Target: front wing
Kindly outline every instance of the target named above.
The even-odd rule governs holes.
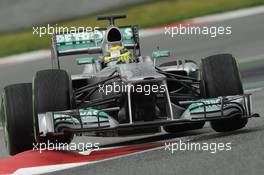
[[[243,94],[245,95],[240,95],[197,100],[198,101],[183,101],[179,103],[189,105],[187,109],[183,112],[181,116],[169,116],[165,119],[159,119],[152,121],[132,122],[121,124],[108,114],[106,113],[109,111],[119,110],[119,108],[115,108],[99,110],[91,108],[71,110],[72,111],[49,112],[41,114],[38,114],[38,124],[39,128],[40,136],[43,136],[62,133],[64,132],[81,133],[85,132],[96,133],[100,133],[116,131],[123,130],[129,130],[139,128],[148,128],[160,126],[176,125],[187,124],[195,123],[203,121],[208,121],[225,119],[237,117],[247,118],[256,117],[260,115],[252,113],[252,103],[251,94]]]

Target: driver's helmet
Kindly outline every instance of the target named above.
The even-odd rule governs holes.
[[[107,51],[103,57],[103,61],[106,66],[114,64],[131,63],[132,61],[132,55],[130,51],[123,46],[115,45],[117,46],[111,46]]]

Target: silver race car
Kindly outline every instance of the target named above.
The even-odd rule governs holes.
[[[3,117],[3,124],[6,144],[11,155],[15,154],[32,148],[33,142],[47,142],[70,143],[75,135],[108,136],[122,136],[155,133],[160,132],[162,126],[166,132],[174,133],[203,128],[204,124],[208,121],[213,129],[218,132],[226,132],[235,130],[245,127],[250,117],[259,117],[253,113],[251,95],[244,93],[238,69],[235,58],[229,54],[223,54],[215,55],[202,59],[200,66],[193,60],[177,59],[169,51],[159,50],[154,50],[151,56],[142,56],[140,50],[139,36],[137,26],[115,26],[115,20],[119,18],[125,18],[125,15],[99,16],[97,20],[109,20],[110,25],[106,28],[98,28],[92,31],[81,31],[74,33],[57,33],[52,36],[52,68],[48,70],[42,70],[36,73],[32,83],[10,85],[5,87],[2,97],[1,109]],[[80,75],[70,75],[61,68],[60,60],[64,56],[73,57],[83,71]]]

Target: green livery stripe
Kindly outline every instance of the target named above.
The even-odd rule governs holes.
[[[213,98],[211,99],[203,99],[197,102],[193,103],[189,106],[187,110],[191,113],[195,113],[204,112],[204,104],[208,105],[205,108],[207,112],[220,110],[221,108],[221,104],[220,106],[221,99],[219,98]]]
[[[101,122],[108,121],[109,121],[109,115],[105,112],[95,109],[91,108],[86,108],[88,109],[80,109],[79,111],[81,118],[82,122],[96,122],[98,121],[98,117]],[[65,117],[69,117],[69,115],[68,115],[63,112],[55,112],[53,113],[54,119],[57,119]]]

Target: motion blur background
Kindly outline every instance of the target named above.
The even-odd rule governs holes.
[[[111,9],[112,8],[121,7],[146,1],[147,0],[66,0],[68,1],[62,0],[0,0],[0,22],[1,20],[0,28],[0,32],[6,32],[15,31],[21,29],[29,28],[37,25],[49,23],[54,23],[63,20],[77,18],[82,16],[89,15]]]
[[[123,24],[127,25],[132,24],[138,24],[140,28],[148,28],[183,21],[194,17],[217,13],[264,4],[264,0],[95,0],[13,0],[0,0],[0,57],[41,49],[48,49],[50,45],[50,36],[40,38],[36,35],[32,35],[33,32],[32,27],[37,27],[51,25],[65,26],[69,27],[72,26],[76,27],[81,26],[96,26],[105,25],[108,23],[96,22],[96,16],[100,14],[115,14],[124,13],[128,15],[127,20],[120,20],[119,24]]]

